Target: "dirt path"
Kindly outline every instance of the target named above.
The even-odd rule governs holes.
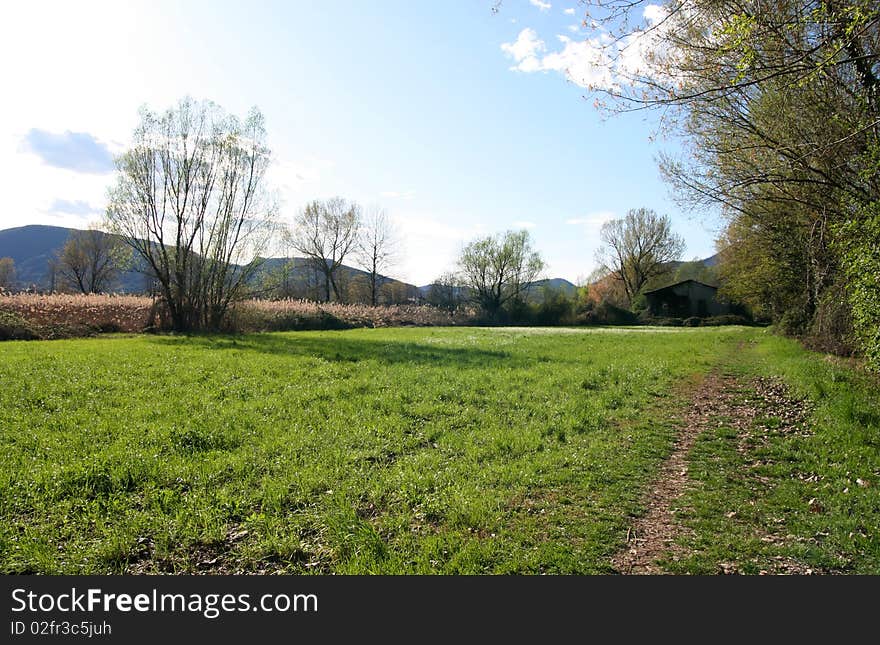
[[[623,574],[663,574],[663,569],[655,563],[658,559],[667,555],[675,556],[676,549],[675,538],[682,529],[677,524],[672,509],[673,502],[683,494],[688,484],[688,468],[687,457],[696,439],[710,424],[721,416],[736,420],[737,425],[749,423],[753,415],[746,413],[736,401],[738,388],[736,379],[713,372],[704,379],[695,393],[683,420],[682,427],[671,455],[664,464],[647,501],[647,512],[635,521],[628,533],[626,546],[611,559],[616,571]]]
[[[771,432],[760,426],[758,435],[751,432],[760,414],[773,416],[777,422],[772,433],[810,432],[805,423],[809,413],[809,406],[804,399],[792,399],[782,381],[776,378],[758,378],[744,381],[712,371],[702,382],[693,395],[672,453],[663,466],[646,502],[647,512],[635,521],[628,533],[626,546],[611,559],[615,570],[623,574],[657,574],[665,572],[656,562],[663,557],[676,558],[684,553],[675,540],[686,529],[677,523],[672,507],[688,486],[688,455],[698,436],[705,430],[722,424],[737,430],[738,451],[747,457],[749,451],[748,442],[762,442],[767,440],[760,432]],[[793,561],[777,558],[771,573],[813,573],[808,569]],[[722,565],[723,573],[736,573],[734,565]],[[767,535],[766,539],[773,541],[774,536]]]

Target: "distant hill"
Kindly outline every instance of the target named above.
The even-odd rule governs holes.
[[[703,265],[709,267],[713,267],[718,265],[720,260],[719,254],[715,254],[702,260]]]
[[[536,281],[529,286],[528,295],[528,300],[539,303],[543,302],[545,293],[549,290],[555,292],[561,292],[567,297],[571,298],[577,294],[578,288],[576,285],[565,279],[559,278],[553,278]]]
[[[544,302],[545,295],[548,289],[556,292],[560,291],[568,297],[572,297],[577,293],[578,287],[566,279],[560,278],[553,278],[535,281],[529,285],[527,292],[526,300],[531,303],[538,304]],[[427,298],[432,286],[433,285],[429,284],[418,287],[419,292],[422,298]]]
[[[44,290],[50,287],[49,261],[58,255],[71,234],[79,229],[40,225],[29,225],[0,231],[0,257],[11,257],[15,264],[17,284],[21,288],[36,287]],[[293,258],[293,269],[288,277],[292,285],[298,285],[301,289],[314,280],[314,272],[305,258]],[[117,289],[129,293],[140,293],[146,289],[147,281],[143,273],[136,271],[127,271],[121,275]],[[418,297],[418,287],[382,275],[379,282],[394,286],[396,295],[403,299],[407,297]],[[267,258],[263,263],[254,278],[254,283],[260,283],[267,274],[279,271],[287,262],[288,258]],[[343,265],[340,269],[343,279],[350,283],[356,279],[365,280],[369,274],[359,269]]]
[[[24,288],[32,286],[45,290],[49,285],[48,262],[60,252],[71,233],[78,229],[41,225],[29,225],[21,227],[0,230],[0,257],[10,257],[14,260],[19,287]],[[547,290],[560,291],[570,298],[577,293],[577,286],[563,278],[551,278],[537,281],[530,286],[527,299],[533,303],[542,303]],[[314,272],[305,258],[294,258],[293,269],[287,279],[301,292],[315,281]],[[379,281],[392,287],[398,299],[426,297],[431,288],[430,284],[419,287],[382,275]],[[144,292],[147,281],[141,272],[129,271],[122,274],[117,289],[130,293]],[[256,283],[260,283],[267,274],[279,272],[286,262],[287,258],[267,258],[255,278]],[[340,269],[344,281],[351,283],[365,280],[369,274],[359,269],[344,265]],[[714,255],[701,261],[707,268],[718,264],[718,256]],[[672,268],[679,268],[684,262],[674,262]]]
[[[70,236],[77,229],[42,225],[29,225],[0,231],[0,257],[11,257],[15,264],[17,282],[20,288],[36,287],[44,290],[50,286],[49,261],[57,256]],[[121,275],[117,289],[129,293],[143,291],[146,279],[140,272],[128,271]]]

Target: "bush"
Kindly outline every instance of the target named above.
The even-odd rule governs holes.
[[[850,310],[848,323],[852,329],[851,338],[864,356],[869,368],[880,372],[880,254],[876,251],[880,245],[880,201],[875,201],[858,209],[858,216],[837,228],[835,246],[842,257],[842,269],[848,286],[845,290]],[[873,172],[877,172],[878,164],[875,160]],[[834,322],[835,326],[843,321],[839,319]]]
[[[548,326],[565,325],[571,325],[576,321],[573,312],[573,301],[568,298],[564,293],[558,291],[547,293],[551,290],[547,290],[544,301],[537,307],[532,318],[535,324]]]
[[[751,321],[745,316],[734,314],[724,314],[703,319],[702,324],[704,326],[714,326],[737,325],[750,325]]]
[[[682,325],[686,327],[697,327],[702,325],[703,321],[700,317],[690,317],[682,320]]]
[[[473,309],[461,307],[453,311],[425,305],[401,305],[385,306],[349,305],[337,303],[322,303],[300,300],[250,300],[237,304],[229,316],[227,332],[270,331],[333,330],[362,327],[417,326],[447,326],[477,324],[477,315]]]
[[[40,338],[38,332],[19,315],[13,312],[7,311],[0,311],[0,340],[31,340]]]
[[[607,302],[603,302],[589,308],[586,308],[577,314],[575,321],[577,324],[590,325],[629,325],[639,323],[638,317],[633,312],[620,308]]]

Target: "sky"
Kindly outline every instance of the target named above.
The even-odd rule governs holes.
[[[0,174],[3,186],[0,229],[35,223],[83,228],[101,219],[108,189],[115,181],[113,157],[127,148],[142,105],[164,111],[185,96],[215,101],[229,112],[243,116],[254,105],[264,113],[273,162],[266,181],[281,195],[281,217],[290,222],[305,202],[339,195],[370,208],[384,208],[398,227],[403,241],[401,259],[388,273],[421,286],[452,267],[463,245],[477,237],[525,227],[548,265],[544,275],[578,281],[594,270],[601,223],[642,206],[670,216],[687,247],[684,259],[712,255],[719,221],[709,214],[685,213],[675,204],[657,169],[657,154],[677,150],[675,141],[655,138],[656,120],[650,112],[608,116],[596,111],[585,85],[610,82],[581,26],[585,9],[575,0],[507,0],[493,13],[494,0],[456,0],[442,3],[406,0],[315,2],[311,1],[187,2],[78,2],[15,3],[5,7],[0,32],[0,55],[4,61],[4,99],[0,104]],[[656,21],[658,8],[648,3],[644,18]]]

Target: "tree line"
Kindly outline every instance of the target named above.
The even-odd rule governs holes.
[[[310,201],[298,212],[289,228],[278,219],[278,205],[263,179],[271,159],[262,115],[255,108],[243,120],[226,113],[216,104],[186,99],[161,114],[142,108],[132,147],[117,159],[118,178],[110,193],[104,224],[109,234],[95,228],[74,232],[50,265],[50,287],[91,293],[111,291],[123,271],[136,269],[147,278],[147,287],[160,297],[170,327],[177,331],[220,329],[233,304],[247,297],[285,298],[304,297],[320,301],[359,302],[374,305],[420,299],[421,294],[409,292],[404,284],[384,277],[399,259],[402,240],[391,218],[379,208],[366,213],[359,204],[340,197]],[[462,249],[454,269],[435,281],[428,294],[427,303],[452,309],[464,305],[478,307],[487,322],[534,322],[548,324],[577,321],[571,315],[591,312],[595,304],[621,309],[638,308],[643,289],[669,276],[671,264],[683,251],[683,241],[672,232],[670,220],[642,207],[602,226],[604,249],[599,258],[602,268],[593,281],[613,282],[616,288],[603,290],[584,288],[575,300],[547,291],[539,307],[528,304],[529,291],[547,266],[527,231],[510,231],[473,240]],[[268,267],[264,256],[271,243],[281,241],[286,257]],[[0,280],[14,281],[14,265],[0,259]],[[353,277],[345,262],[362,267],[362,274]]]
[[[669,0],[658,5],[638,0],[585,0],[588,16],[583,28],[604,45],[608,69],[616,82],[592,89],[609,111],[656,110],[662,115],[663,129],[683,139],[684,153],[662,158],[661,169],[683,204],[699,210],[718,208],[726,222],[718,242],[722,290],[790,333],[806,337],[826,349],[861,352],[875,368],[880,368],[880,104],[880,7],[875,0]],[[638,66],[622,53],[643,53]]]

